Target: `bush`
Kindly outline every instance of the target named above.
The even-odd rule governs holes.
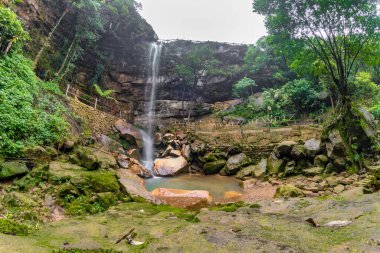
[[[10,219],[5,218],[1,218],[3,219],[0,219],[0,233],[6,234],[23,236],[28,235],[29,231],[29,227],[23,224],[17,223],[17,222]]]
[[[4,54],[12,50],[16,50],[21,48],[28,39],[28,34],[24,30],[20,20],[18,20],[17,15],[8,8],[0,7],[0,54]]]
[[[59,141],[66,130],[67,124],[63,117],[66,110],[53,91],[57,89],[54,84],[44,83],[38,79],[32,69],[30,60],[15,52],[0,58],[0,154],[11,156],[17,156],[21,154],[23,146],[48,145]]]

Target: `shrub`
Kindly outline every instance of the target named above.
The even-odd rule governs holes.
[[[23,224],[21,224],[17,222],[10,219],[5,218],[1,218],[3,219],[0,219],[0,233],[6,234],[23,236],[28,235],[29,231],[29,227]]]
[[[36,76],[31,67],[31,62],[21,55],[17,53],[12,53],[0,58],[0,154],[11,156],[21,155],[21,151],[24,146],[43,145],[48,145],[59,141],[66,130],[67,124],[63,117],[66,110],[55,94],[58,88],[52,88],[56,85],[42,82]]]
[[[12,50],[16,50],[21,48],[24,44],[28,38],[28,34],[24,30],[20,20],[18,20],[17,15],[8,8],[0,7],[0,54],[6,54]]]

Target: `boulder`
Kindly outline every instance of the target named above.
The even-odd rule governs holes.
[[[6,162],[0,165],[0,180],[7,180],[16,177],[22,176],[28,173],[28,169],[25,162],[21,161],[12,161],[10,162]]]
[[[89,170],[96,170],[100,167],[100,163],[97,158],[93,153],[94,150],[90,148],[84,147],[80,147],[75,150],[76,160],[80,166],[82,166]]]
[[[250,164],[251,162],[251,160],[244,153],[240,153],[231,157],[227,160],[226,167],[226,171],[227,175],[233,175],[237,173],[240,169]]]
[[[23,151],[25,158],[29,159],[32,163],[36,165],[39,164],[48,164],[51,160],[51,156],[48,151],[44,148],[40,146],[35,146],[33,147],[29,147],[25,149]]]
[[[24,193],[16,192],[12,192],[10,193],[5,195],[3,199],[4,202],[9,205],[15,207],[38,207],[39,205],[39,204],[25,194]]]
[[[314,138],[313,139],[307,140],[304,145],[306,152],[309,157],[314,157],[320,153],[321,151],[321,141]]]
[[[336,193],[338,194],[341,193],[345,190],[345,186],[341,184],[340,184],[336,186],[335,186],[333,190],[335,194]]]
[[[239,192],[233,191],[229,191],[225,192],[223,197],[224,201],[232,203],[238,202],[243,200],[243,194]]]
[[[121,138],[122,138],[129,143],[128,144],[132,146],[141,147],[142,145],[142,137],[140,133],[137,128],[136,128],[131,124],[128,123],[123,120],[119,119],[121,120],[116,121],[115,126],[119,133]]]
[[[162,138],[162,141],[164,145],[170,145],[174,144],[175,139],[175,135],[170,133],[166,133]]]
[[[190,148],[192,153],[199,154],[203,153],[206,147],[205,143],[199,140],[195,140],[192,144],[191,142]]]
[[[69,152],[73,150],[75,146],[75,141],[70,139],[67,140],[66,139],[60,147],[60,149],[62,149],[64,151]]]
[[[216,160],[216,161],[205,163],[203,167],[203,170],[206,175],[215,174],[219,173],[219,172],[226,164],[226,160]]]
[[[288,158],[291,154],[292,149],[297,143],[293,141],[284,141],[277,145],[274,150],[274,154],[275,154],[277,158],[282,158],[288,156]]]
[[[127,156],[129,156],[131,158],[138,160],[140,160],[141,157],[140,152],[138,149],[132,148],[134,149],[130,149],[126,151]]]
[[[296,145],[294,146],[293,147],[291,153],[291,157],[296,160],[300,160],[306,158],[307,156],[306,147],[305,149],[304,145]]]
[[[133,158],[128,157],[124,155],[119,155],[118,158],[118,163],[121,168],[126,169],[127,169],[134,174],[142,178],[149,178],[153,177],[152,173],[146,168],[137,160]]]
[[[263,159],[255,166],[255,170],[254,168],[252,175],[254,178],[258,178],[262,179],[266,174],[267,170],[267,159]]]
[[[284,171],[286,163],[283,159],[279,159],[274,153],[272,153],[267,160],[267,168],[268,172],[270,175],[274,175]]]
[[[329,134],[329,138],[328,136],[329,141],[326,145],[327,156],[332,160],[343,157],[346,157],[346,152],[343,140],[338,130],[334,129]]]
[[[171,150],[169,155],[172,157],[180,157],[182,155],[181,152],[181,151],[173,149]]]
[[[324,169],[323,167],[314,167],[312,168],[305,169],[301,172],[306,176],[314,176],[319,175],[323,173]]]
[[[117,167],[117,161],[115,157],[111,154],[107,152],[100,150],[93,149],[93,153],[97,160],[99,164],[99,168],[102,169],[106,169],[111,168],[116,169]]]
[[[237,173],[235,177],[238,179],[243,180],[248,179],[246,178],[252,177],[253,172],[256,168],[256,165],[252,165],[247,167],[246,167],[242,169]]]
[[[290,162],[286,163],[284,172],[283,177],[289,176],[292,175],[296,175],[298,174],[298,170],[296,168],[296,162],[294,161],[288,161]]]
[[[340,171],[344,171],[348,166],[348,162],[345,157],[337,157],[337,158],[333,160],[333,164],[335,169],[336,170],[340,172]]]
[[[321,167],[325,168],[329,161],[328,157],[326,155],[320,154],[322,155],[317,155],[314,159],[314,165],[317,167]]]
[[[188,165],[187,160],[183,157],[181,156],[176,158],[172,158],[156,159],[154,163],[154,174],[158,176],[172,176],[180,174],[187,171]]]
[[[174,149],[171,145],[168,145],[165,151],[162,153],[161,158],[164,158],[170,156],[171,151]]]
[[[203,160],[206,162],[212,162],[218,160],[218,159],[214,153],[207,153],[207,154],[203,156]]]
[[[212,200],[210,193],[208,191],[196,190],[191,191],[187,190],[173,189],[159,188],[152,191],[152,196],[161,201],[172,206],[181,208],[185,208],[195,210],[205,207],[209,206]]]
[[[292,185],[291,185],[287,184],[289,185],[284,185],[277,188],[275,193],[274,198],[286,198],[299,197],[303,197],[304,195],[304,194],[301,189],[298,188]]]
[[[191,149],[190,145],[183,145],[181,152],[184,158],[185,157],[186,159],[190,159],[191,157]]]
[[[123,147],[120,143],[105,135],[101,134],[102,135],[98,135],[96,139],[97,139],[98,143],[100,143],[102,147],[101,148],[106,151],[113,152],[119,152],[119,150],[123,149]]]
[[[137,197],[141,197],[147,200],[153,201],[154,199],[150,192],[147,191],[144,184],[144,180],[143,180],[128,170],[124,169],[121,169],[117,170],[117,175],[119,179],[120,184],[121,184],[123,189],[133,198]]]
[[[247,180],[239,182],[239,186],[244,190],[246,190],[251,189],[255,187],[257,182],[257,179],[251,179]]]

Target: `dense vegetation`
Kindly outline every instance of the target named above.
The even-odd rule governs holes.
[[[0,153],[7,156],[16,156],[20,154],[24,146],[41,145],[47,145],[59,141],[63,136],[67,128],[67,125],[63,116],[66,109],[57,97],[59,96],[60,92],[57,86],[52,83],[44,82],[38,79],[32,69],[32,62],[23,56],[21,49],[23,44],[26,40],[27,34],[22,28],[21,23],[12,11],[4,7],[0,7],[0,20],[2,20],[1,33],[6,35],[4,44],[10,45],[13,41],[13,47],[7,46],[0,58],[0,141]]]

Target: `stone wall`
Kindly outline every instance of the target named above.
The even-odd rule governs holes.
[[[69,104],[73,112],[83,120],[84,126],[90,128],[91,132],[96,135],[101,134],[107,135],[112,132],[113,127],[115,123],[119,118],[106,113],[95,109],[81,102],[77,99],[73,98],[69,98]]]

